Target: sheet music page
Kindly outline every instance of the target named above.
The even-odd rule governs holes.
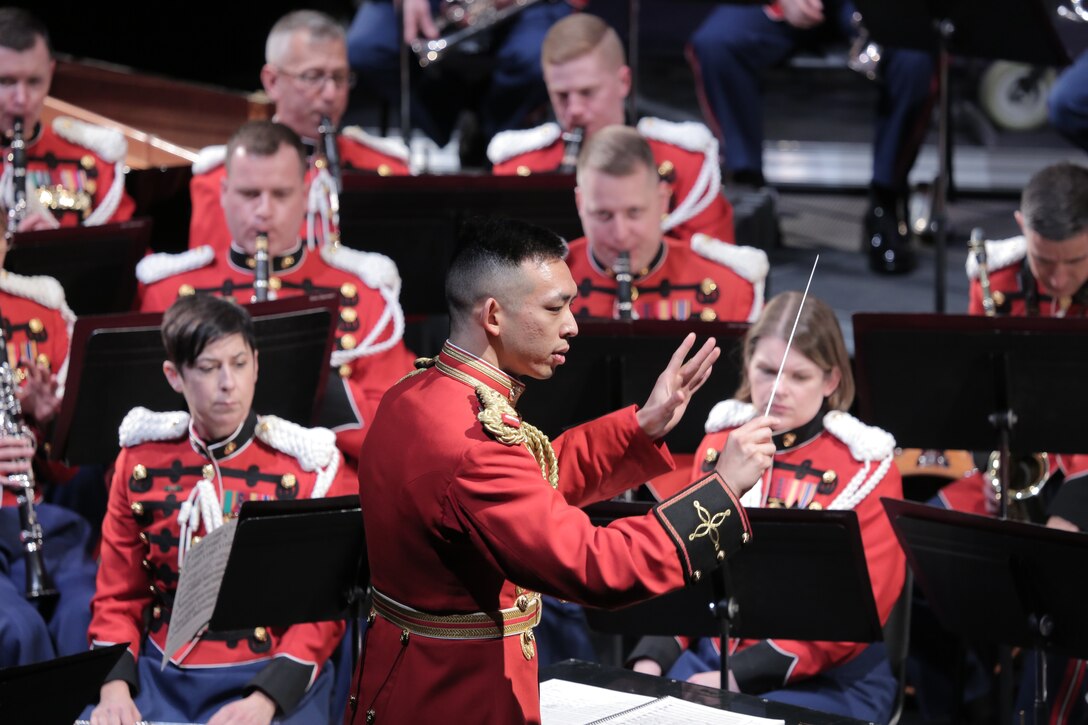
[[[696,722],[705,725],[784,725],[784,720],[777,720],[741,714],[702,705],[669,696],[666,696],[629,712],[607,718],[605,722],[627,725],[637,724],[654,725],[689,725]]]
[[[551,679],[540,684],[540,694],[542,725],[583,725],[655,700],[654,697],[621,692],[560,679]]]
[[[238,519],[231,519],[206,536],[186,553],[180,574],[169,625],[167,640],[161,668],[164,669],[171,655],[184,645],[191,641],[210,620],[214,610],[236,529]]]

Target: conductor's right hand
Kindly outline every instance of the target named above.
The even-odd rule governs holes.
[[[772,430],[780,424],[779,420],[768,415],[755,418],[729,433],[724,449],[718,459],[715,469],[738,497],[753,487],[767,469],[771,467],[776,449],[772,440]]]
[[[140,713],[131,697],[128,683],[123,680],[112,680],[102,685],[100,692],[100,701],[91,714],[90,721],[91,725],[134,725],[142,720]]]
[[[430,39],[438,39],[439,33],[431,12],[429,0],[402,0],[404,42],[409,44],[421,36]]]

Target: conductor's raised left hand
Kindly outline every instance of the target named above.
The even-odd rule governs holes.
[[[713,364],[719,357],[720,351],[714,338],[709,338],[704,344],[688,361],[684,360],[695,344],[696,335],[690,332],[674,353],[665,369],[658,378],[646,402],[636,414],[639,425],[650,438],[656,440],[668,434],[681,419],[693,394],[704,384],[711,374]]]

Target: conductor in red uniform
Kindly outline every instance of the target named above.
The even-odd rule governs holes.
[[[570,308],[577,291],[564,260],[566,245],[551,232],[519,222],[494,220],[467,227],[447,278],[452,334],[436,358],[418,363],[423,369],[399,382],[384,396],[360,455],[360,494],[367,532],[374,602],[361,671],[357,672],[346,720],[353,723],[452,722],[540,722],[536,651],[532,628],[540,616],[540,592],[599,607],[627,604],[698,581],[750,538],[747,518],[737,499],[771,462],[773,418],[758,417],[738,430],[713,471],[647,514],[596,528],[578,507],[610,497],[674,465],[661,439],[676,424],[719,353],[710,340],[685,363],[695,341],[691,334],[677,350],[643,407],[632,406],[569,430],[553,443],[516,412],[525,377],[547,380],[565,360],[578,327]]]

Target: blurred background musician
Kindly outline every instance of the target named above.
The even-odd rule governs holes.
[[[273,298],[326,292],[339,294],[340,314],[326,392],[326,408],[333,408],[339,445],[349,461],[354,461],[378,401],[387,388],[412,369],[413,357],[403,345],[403,316],[399,303],[400,279],[394,262],[379,254],[359,252],[336,244],[327,244],[316,250],[308,248],[299,235],[307,205],[305,178],[309,164],[299,136],[283,124],[257,120],[243,125],[227,144],[223,179],[220,190],[221,211],[232,242],[225,247],[201,246],[177,255],[157,254],[144,258],[136,271],[142,284],[140,311],[163,311],[180,295],[213,294],[247,302],[254,296],[256,233],[267,232],[271,268],[269,284]]]
[[[41,21],[25,10],[8,7],[0,9],[0,130],[3,134],[4,173],[0,178],[0,201],[9,210],[14,203],[13,172],[10,157],[14,120],[21,119],[25,146],[27,210],[16,231],[56,228],[60,226],[95,225],[130,219],[136,206],[124,189],[124,173],[127,142],[119,132],[65,116],[58,116],[50,123],[43,122],[43,110],[55,67],[47,29]]]
[[[541,50],[542,68],[555,121],[528,130],[512,130],[495,136],[487,150],[495,174],[527,174],[557,171],[565,155],[563,134],[582,128],[586,143],[605,126],[625,124],[625,101],[631,90],[631,68],[626,64],[624,49],[617,33],[601,19],[587,13],[576,13],[556,23],[546,34]],[[677,123],[647,116],[639,121],[636,127],[651,145],[658,173],[671,189],[661,230],[685,242],[698,232],[725,242],[734,242],[733,211],[721,190],[717,141],[703,124],[695,122]]]
[[[303,139],[308,163],[307,183],[330,183],[320,129],[322,118],[328,118],[333,129],[337,129],[347,107],[349,94],[355,77],[348,65],[344,28],[327,14],[310,10],[300,10],[289,13],[278,20],[269,33],[260,78],[265,92],[275,105],[274,119],[288,127]],[[193,208],[190,226],[190,248],[208,245],[224,250],[231,241],[220,206],[220,187],[226,172],[224,167],[225,147],[220,145],[204,148],[194,166],[190,190]],[[375,136],[353,125],[335,134],[340,169],[389,175],[408,173],[408,152],[401,140]],[[319,186],[308,200],[308,215],[320,218],[319,228],[331,228],[332,223]]]

